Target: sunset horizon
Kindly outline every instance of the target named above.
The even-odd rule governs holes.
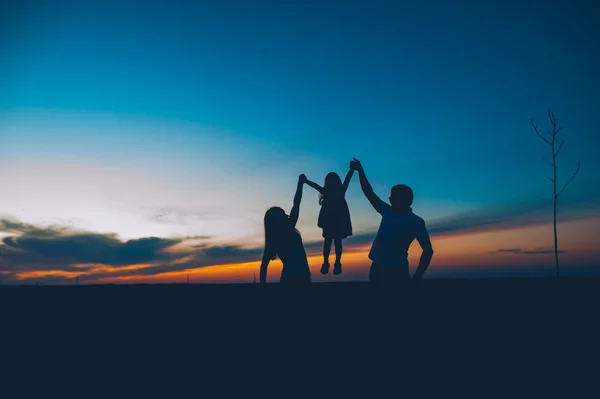
[[[599,31],[586,7],[564,2],[541,8],[533,4],[451,6],[439,0],[421,4],[374,2],[306,2],[295,7],[271,1],[255,7],[245,3],[149,4],[143,8],[134,2],[112,5],[92,1],[79,4],[6,4],[0,7],[0,48],[4,61],[0,66],[0,273],[3,285],[22,284],[186,283],[251,283],[258,275],[265,242],[264,217],[266,210],[277,205],[289,214],[299,174],[321,185],[329,171],[344,177],[353,158],[360,159],[376,194],[386,202],[393,184],[406,184],[414,190],[413,212],[424,219],[436,252],[424,278],[540,276],[555,276],[550,151],[531,126],[531,118],[543,133],[551,131],[548,108],[558,117],[564,148],[557,159],[559,188],[565,185],[580,161],[582,168],[558,199],[557,217],[559,253],[563,275],[597,276],[600,268],[600,163],[596,113],[600,106],[599,59],[591,38]],[[317,222],[321,207],[317,191],[305,186],[298,223],[314,282],[367,281],[371,261],[367,256],[381,219],[364,196],[356,173],[345,193],[354,234],[344,240],[343,274],[321,275],[323,236]],[[408,255],[411,272],[417,267],[421,250],[415,240]],[[272,261],[266,282],[279,282],[281,261]]]

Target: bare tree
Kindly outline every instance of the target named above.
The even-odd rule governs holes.
[[[557,127],[557,119],[554,114],[549,108],[548,110],[548,114],[552,128],[552,133],[548,132],[540,134],[537,127],[531,118],[530,121],[537,135],[550,146],[552,155],[552,160],[551,164],[546,158],[544,158],[551,166],[553,170],[553,177],[548,179],[553,183],[553,220],[554,242],[555,265],[557,276],[560,276],[558,249],[557,224],[557,204],[558,198],[570,183],[580,170],[580,161],[578,161],[577,168],[566,183],[561,189],[557,190],[557,165],[556,160],[564,144],[564,140],[557,139],[557,135],[562,129],[562,127]]]

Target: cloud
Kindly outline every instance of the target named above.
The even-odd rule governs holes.
[[[121,241],[116,234],[105,234],[75,231],[67,227],[58,226],[40,227],[5,219],[0,219],[0,231],[15,234],[1,239],[4,245],[0,270],[28,269],[35,268],[49,269],[59,266],[64,270],[73,270],[71,265],[80,264],[103,264],[117,267],[132,264],[154,262],[173,256],[161,251],[182,241],[178,239],[169,239],[153,237]]]
[[[510,248],[508,249],[498,249],[500,250],[490,252],[490,254],[511,253],[511,254],[534,255],[541,255],[554,254],[554,249],[549,249],[537,248],[533,250],[526,250],[519,248]],[[558,253],[566,253],[566,250],[559,250]]]
[[[130,240],[123,242],[118,239],[116,235],[108,235],[89,233],[81,233],[42,237],[37,237],[26,234],[19,237],[7,237],[3,239],[4,244],[11,248],[20,250],[43,257],[53,263],[53,260],[72,260],[78,263],[99,263],[118,266],[130,264],[150,262],[157,259],[161,250],[179,242],[178,240],[166,239],[152,237]]]
[[[187,240],[208,240],[214,237],[210,235],[193,235],[191,236],[185,236],[184,239]]]
[[[235,258],[256,257],[262,255],[263,249],[261,248],[244,249],[239,246],[233,246],[220,246],[208,247],[203,249],[204,254],[209,258]]]
[[[69,228],[65,227],[57,226],[41,227],[28,224],[15,220],[11,220],[7,218],[0,218],[0,231],[8,233],[24,233],[39,237],[50,236],[54,235],[62,231],[65,231]]]
[[[133,275],[151,275],[219,264],[244,262],[258,258],[262,253],[262,248],[246,248],[236,245],[211,245],[209,236],[187,236],[179,238],[169,238],[149,237],[121,241],[116,234],[102,234],[75,230],[62,226],[40,227],[5,218],[0,220],[0,232],[13,234],[2,239],[2,255],[0,259],[0,272],[12,274],[20,273],[24,275],[29,272],[47,272],[48,276],[47,281],[68,281],[68,277],[57,275],[62,272],[82,274],[81,280],[87,280],[110,276],[115,277]],[[131,269],[130,265],[143,265],[138,268]],[[197,245],[198,240],[206,241]]]
[[[548,223],[552,222],[552,206],[546,201],[534,201],[509,204],[498,204],[470,212],[430,221],[427,224],[431,235],[436,236],[459,233],[463,234],[468,233],[485,232],[524,227]],[[600,207],[596,203],[585,201],[575,201],[562,204],[558,217],[559,222],[576,220],[586,218],[600,216]]]
[[[224,208],[218,207],[212,207],[205,209],[198,209],[181,207],[167,206],[152,210],[148,214],[148,219],[155,222],[169,224],[188,225],[201,220],[217,220],[223,217],[227,212]]]

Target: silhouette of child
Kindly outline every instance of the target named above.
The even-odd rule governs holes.
[[[334,275],[342,274],[342,267],[341,260],[343,249],[341,240],[352,235],[352,227],[349,210],[345,197],[346,192],[350,181],[355,170],[350,169],[347,174],[343,183],[339,175],[334,172],[328,173],[323,187],[311,181],[307,180],[305,183],[319,192],[319,203],[321,207],[318,219],[318,225],[323,231],[324,242],[323,251],[324,262],[321,269],[321,274],[327,274],[329,271],[329,258],[332,240],[335,245],[336,260],[334,266]]]

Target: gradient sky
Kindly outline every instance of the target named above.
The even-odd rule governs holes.
[[[597,111],[600,107],[600,7],[592,1],[523,2],[425,1],[145,1],[39,1],[5,1],[0,4],[0,197],[0,270],[6,282],[68,282],[78,275],[86,282],[135,281],[179,281],[189,273],[195,281],[251,281],[261,254],[263,212],[272,205],[290,209],[297,177],[301,172],[319,183],[330,170],[344,174],[352,157],[360,158],[377,193],[386,199],[391,185],[404,182],[416,191],[414,210],[428,222],[436,252],[430,271],[431,276],[542,275],[552,273],[551,196],[550,169],[542,158],[551,151],[534,133],[528,119],[533,118],[543,132],[549,129],[547,107],[556,113],[566,142],[558,163],[563,184],[581,159],[581,172],[560,198],[559,228],[565,268],[573,273],[594,274],[600,257],[600,167]],[[347,196],[356,236],[347,241],[346,270],[342,277],[318,276],[320,244],[317,193],[306,187],[299,224],[317,281],[367,278],[367,251],[379,221],[354,180]],[[269,273],[269,281],[277,281],[277,262]],[[410,260],[415,266],[419,251],[414,247]]]

